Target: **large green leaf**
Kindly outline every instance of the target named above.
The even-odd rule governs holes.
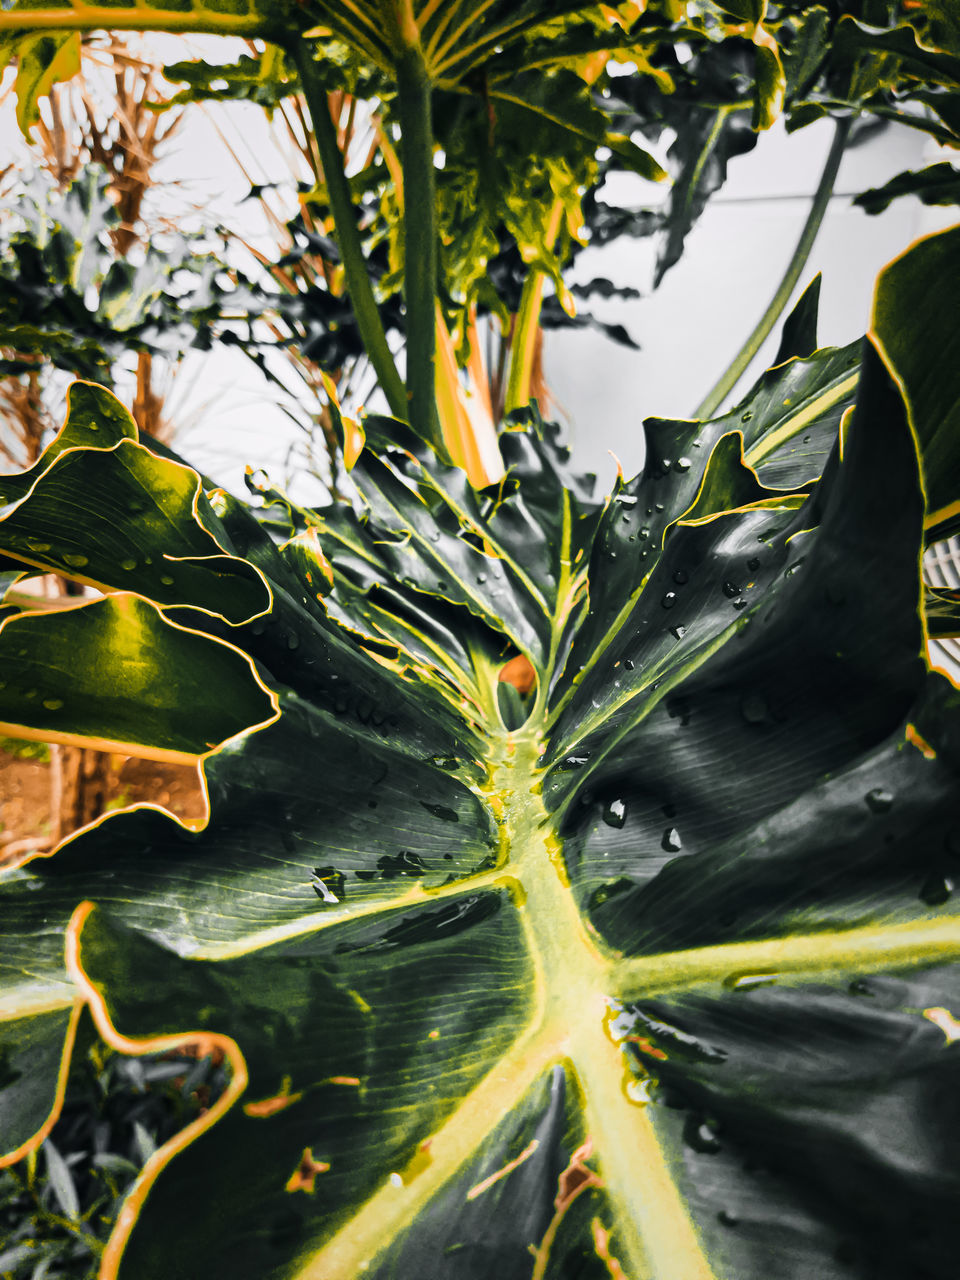
[[[930,539],[944,538],[960,528],[960,462],[955,453],[960,424],[960,309],[949,278],[960,243],[960,226],[926,238],[889,266],[880,277],[874,305],[872,332],[904,385],[910,401],[912,425],[920,441],[923,462],[922,471],[928,511],[926,523]],[[932,340],[936,342],[937,359],[935,365],[925,345]],[[911,316],[910,339],[902,320],[904,314]]]
[[[924,318],[923,344],[863,348],[792,356],[768,374],[735,413],[707,424],[650,421],[645,471],[601,499],[568,473],[552,431],[530,415],[504,434],[505,481],[479,494],[396,424],[368,417],[365,449],[352,472],[363,506],[311,512],[269,494],[263,520],[219,491],[135,527],[154,557],[202,531],[269,588],[269,607],[234,619],[199,604],[197,585],[169,598],[144,574],[139,608],[252,657],[282,714],[204,758],[210,821],[191,831],[152,805],[112,816],[3,878],[4,1044],[35,1044],[35,1072],[14,1063],[0,1099],[18,1153],[35,1142],[56,1103],[61,1039],[75,993],[87,1001],[106,1040],[131,1054],[194,1041],[223,1049],[233,1076],[221,1100],[145,1164],[107,1246],[101,1276],[354,1280],[358,1276],[744,1280],[953,1275],[957,1056],[960,1022],[960,928],[953,897],[960,766],[960,692],[925,664],[919,566],[931,456],[955,464],[947,439],[918,427],[953,331]],[[97,449],[88,437],[43,465],[40,480],[75,455],[120,486],[113,462],[132,438]],[[922,291],[958,263],[951,235],[906,259]],[[63,499],[33,477],[15,534],[22,539]],[[534,687],[498,692],[503,664],[520,654]],[[899,295],[888,295],[887,321],[911,332]]]

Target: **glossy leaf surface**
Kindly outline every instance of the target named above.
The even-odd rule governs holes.
[[[919,562],[928,505],[921,477],[930,466],[956,463],[946,437],[921,427],[953,335],[924,318],[922,347],[881,345],[792,356],[765,376],[736,412],[711,423],[648,421],[646,469],[602,499],[568,471],[551,429],[527,415],[502,436],[506,479],[479,494],[398,424],[370,417],[354,472],[360,509],[300,510],[267,491],[264,520],[171,461],[143,462],[157,501],[130,530],[152,556],[203,566],[202,538],[214,540],[233,586],[217,608],[203,608],[199,580],[137,577],[138,610],[189,631],[190,643],[252,662],[282,711],[203,760],[211,816],[192,831],[152,805],[113,815],[5,876],[2,886],[5,1045],[27,1033],[40,1066],[28,1076],[14,1058],[1,1096],[18,1152],[38,1140],[57,1093],[58,1048],[75,994],[87,1001],[106,1040],[132,1054],[197,1041],[225,1052],[232,1082],[209,1112],[146,1162],[103,1257],[103,1277],[339,1278],[402,1276],[709,1280],[953,1274],[957,1061],[960,937],[954,894],[960,760],[960,694],[925,663]],[[115,460],[141,449],[107,396],[75,392],[73,428],[35,476],[12,482],[11,555],[42,525],[55,561],[59,491],[41,482],[75,459],[122,487]],[[950,233],[913,251],[909,288],[932,288],[958,251]],[[879,285],[887,309],[874,331],[908,333],[897,263]],[[240,607],[250,583],[269,593],[267,605]],[[93,445],[98,404],[115,438]],[[90,559],[105,536],[91,517]]]

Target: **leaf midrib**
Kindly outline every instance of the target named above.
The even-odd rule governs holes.
[[[533,970],[533,1007],[526,1027],[504,1056],[421,1147],[433,1157],[423,1171],[398,1185],[388,1177],[357,1214],[318,1250],[297,1274],[297,1280],[351,1280],[390,1245],[435,1195],[479,1149],[492,1131],[545,1072],[560,1063],[576,1075],[584,1097],[587,1129],[597,1151],[604,1190],[615,1213],[619,1255],[631,1280],[669,1274],[672,1280],[715,1280],[680,1192],[673,1180],[646,1103],[633,1102],[624,1089],[630,1074],[618,1045],[602,1030],[611,1002],[695,987],[748,973],[820,975],[834,970],[849,974],[940,962],[960,956],[960,919],[943,918],[707,947],[650,957],[624,958],[604,945],[581,914],[567,879],[555,816],[547,811],[542,798],[542,733],[531,720],[521,731],[492,739],[487,784],[478,791],[500,822],[501,856],[497,870],[482,877],[492,887],[510,887],[521,918]],[[448,887],[444,897],[477,890],[478,877]]]

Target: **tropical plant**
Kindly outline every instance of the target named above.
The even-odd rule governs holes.
[[[708,423],[649,422],[646,470],[599,501],[565,471],[551,432],[534,418],[504,434],[505,482],[480,494],[398,422],[368,417],[353,473],[364,511],[283,509],[290,537],[278,545],[241,503],[137,442],[134,423],[107,391],[75,383],[65,428],[32,472],[3,480],[5,555],[98,584],[107,598],[52,616],[10,615],[0,631],[6,718],[16,733],[203,761],[211,818],[193,832],[151,804],[113,815],[5,877],[4,1133],[22,1156],[53,1122],[79,1008],[86,1002],[108,1044],[133,1054],[201,1040],[224,1049],[232,1076],[220,1100],[148,1161],[122,1209],[102,1263],[102,1276],[445,1274],[734,1276],[952,1274],[955,1173],[941,1154],[950,1127],[960,934],[951,906],[957,823],[957,690],[924,663],[918,550],[957,523],[956,364],[943,357],[955,331],[938,307],[960,253],[960,231],[926,240],[881,276],[872,332],[862,350],[790,355],[730,416]],[[533,668],[527,693],[499,678],[517,653]],[[64,520],[79,491],[87,495],[83,519]],[[809,309],[793,340],[810,351]]]
[[[284,43],[307,90],[357,324],[397,416],[353,419],[328,400],[358,504],[302,509],[264,483],[252,508],[139,436],[134,420],[106,388],[75,382],[64,427],[30,470],[0,478],[0,572],[60,572],[103,594],[55,615],[2,608],[0,732],[197,763],[210,801],[206,822],[185,824],[151,803],[111,814],[0,880],[6,982],[0,1010],[0,1114],[8,1164],[30,1159],[56,1122],[85,1008],[109,1048],[129,1055],[221,1052],[230,1078],[208,1108],[151,1154],[126,1196],[101,1257],[99,1276],[350,1280],[366,1276],[739,1280],[953,1275],[960,930],[956,914],[960,693],[925,657],[928,631],[960,632],[950,595],[922,591],[921,550],[960,529],[959,368],[953,280],[960,265],[960,228],[922,241],[880,275],[870,330],[861,347],[816,350],[816,289],[808,290],[787,322],[777,363],[732,411],[708,421],[647,421],[645,468],[604,495],[570,471],[555,429],[525,406],[461,470],[434,401],[437,316],[430,95],[440,84],[491,74],[498,58],[584,53],[637,39],[615,23],[544,27],[574,5],[331,2],[292,17],[274,10],[109,8],[110,24],[241,31]],[[314,39],[342,74],[346,39],[360,45],[399,96],[407,369],[402,383],[384,335],[326,105],[316,97]],[[777,96],[779,53],[759,10],[739,3],[724,25],[711,5],[639,15],[668,41],[699,27],[755,45],[758,125]],[[105,10],[29,9],[35,23],[97,25]],[[14,1275],[32,1275],[49,1261],[18,1239]],[[883,50],[921,46],[909,24]]]

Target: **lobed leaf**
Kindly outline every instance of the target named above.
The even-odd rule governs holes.
[[[231,1084],[212,1110],[151,1156],[129,1195],[103,1259],[103,1277],[218,1274],[269,1280],[368,1276],[651,1277],[703,1280],[954,1274],[953,1206],[960,940],[954,893],[960,757],[960,692],[927,666],[920,562],[925,523],[942,527],[957,450],[940,423],[949,408],[951,323],[943,307],[925,309],[908,337],[916,296],[937,296],[960,251],[953,232],[922,242],[881,278],[873,329],[860,350],[788,355],[732,414],[708,423],[648,422],[645,470],[601,498],[569,471],[551,430],[528,413],[503,434],[504,481],[479,493],[394,423],[369,417],[353,475],[359,508],[307,511],[271,495],[266,523],[222,492],[171,501],[167,526],[146,511],[136,530],[150,554],[206,536],[269,588],[269,604],[236,620],[203,606],[186,576],[165,594],[144,574],[135,610],[238,663],[248,654],[282,715],[205,757],[210,821],[191,831],[150,805],[112,816],[2,878],[8,1044],[29,1025],[40,1064],[32,1080],[11,1079],[2,1099],[40,1129],[57,1104],[55,1042],[77,991],[109,1044],[133,1055],[198,1040],[226,1054]],[[141,447],[127,436],[105,447],[66,447],[20,488],[31,494],[73,456],[117,485],[116,458]],[[0,551],[42,519],[45,501],[18,497],[25,525],[0,523]],[[807,301],[789,343],[808,348],[813,306]]]

